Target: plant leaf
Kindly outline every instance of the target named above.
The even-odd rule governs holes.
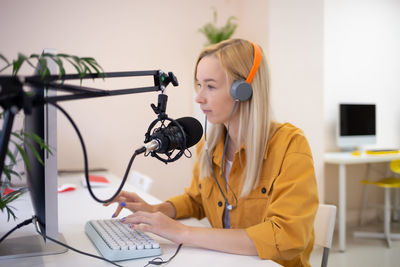
[[[8,169],[10,176],[11,174],[20,178],[21,178],[21,176],[18,172],[14,171],[11,167],[9,170]]]
[[[59,55],[49,54],[51,53],[47,53],[43,54],[46,58],[47,57],[51,58],[58,66],[59,70],[59,77],[61,77],[66,74],[65,69],[66,68],[64,68],[62,60],[57,56]]]
[[[74,61],[69,58],[66,58],[67,61],[72,65],[73,65],[79,75],[81,76],[82,71],[79,65],[74,62]]]
[[[21,67],[24,62],[27,58],[26,56],[20,53],[19,52],[17,60],[14,60],[13,63],[13,67],[12,74],[15,75],[17,74]]]
[[[51,149],[41,137],[34,133],[33,132],[29,133],[23,132],[23,134],[26,138],[30,139],[39,144],[40,148],[45,150],[52,154],[52,153]]]
[[[75,61],[78,66],[80,66],[81,70],[81,72],[79,74],[81,78],[84,78],[86,75],[86,71],[85,67],[87,67],[83,65],[79,57],[75,56],[71,56],[71,58]]]
[[[208,41],[207,45],[214,44],[230,38],[233,34],[235,31],[237,27],[237,23],[232,22],[237,19],[236,17],[232,16],[229,17],[227,21],[223,27],[219,28],[216,26],[217,18],[217,13],[215,8],[213,8],[213,13],[214,23],[208,23],[203,26],[203,27],[199,29],[200,32],[204,34]]]
[[[3,174],[7,176],[6,177],[8,180],[9,182],[11,179],[11,171],[10,167],[6,166],[4,166],[3,169]]]
[[[30,151],[32,151],[35,156],[36,159],[43,165],[44,165],[43,159],[42,158],[38,151],[36,149],[30,142],[26,141],[25,140],[25,145],[27,145]]]
[[[104,78],[103,72],[104,72],[100,65],[98,64],[94,58],[88,57],[84,57],[80,59],[94,69],[99,76],[103,76]]]
[[[16,132],[12,132],[11,134],[23,142],[24,140],[20,133]]]
[[[24,193],[22,190],[18,190],[11,192],[4,197],[3,200],[4,202],[8,203],[13,201],[19,197]]]
[[[12,141],[16,146],[17,149],[21,155],[24,161],[25,165],[28,170],[32,169],[31,168],[30,164],[25,151],[23,147],[21,145],[17,144],[16,143]]]
[[[7,216],[8,214],[7,219],[7,221],[10,221],[10,213],[15,221],[17,217],[16,216],[13,211],[12,211],[10,207],[6,207],[7,211]]]
[[[16,159],[13,153],[8,149],[7,152],[7,154],[13,164],[16,164]]]
[[[42,56],[38,58],[40,65],[38,69],[38,72],[42,80],[46,77],[45,76],[51,75],[50,74],[50,72],[48,68],[46,59]]]

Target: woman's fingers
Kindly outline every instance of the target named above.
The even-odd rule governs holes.
[[[142,224],[142,223],[151,225],[153,223],[152,216],[153,218],[153,213],[139,211],[122,219],[120,220],[124,223],[131,224]]]
[[[122,222],[129,225],[129,227],[133,229],[142,231],[147,232],[157,233],[157,227],[153,225],[155,221],[154,217],[154,213],[144,212],[139,211],[131,215],[121,219],[121,223]]]
[[[118,196],[118,197],[122,197],[124,198],[129,202],[144,202],[142,198],[140,198],[137,194],[133,192],[121,191],[121,192]]]
[[[151,211],[153,210],[153,206],[148,204],[139,197],[136,193],[124,191],[121,191],[119,195],[110,202],[103,204],[104,206],[108,206],[113,203],[118,203],[118,205],[113,215],[112,214],[112,218],[118,217],[123,208],[127,208],[133,212],[144,210],[142,211]]]
[[[113,200],[107,203],[103,204],[104,206],[108,206],[113,203],[118,202],[124,201],[127,202],[144,202],[136,193],[124,191],[121,191]]]
[[[120,205],[118,205],[116,210],[112,216],[112,218],[114,218],[118,216],[123,208],[125,207],[125,202],[123,201],[118,204]]]
[[[120,202],[122,197],[123,197],[124,191],[122,191],[111,201],[103,204],[103,206],[108,206],[113,203]]]
[[[121,223],[122,222],[131,226],[130,227],[134,229],[153,233],[177,243],[181,242],[181,235],[184,231],[185,226],[171,218],[160,212],[146,212],[138,211],[126,217],[121,219]]]

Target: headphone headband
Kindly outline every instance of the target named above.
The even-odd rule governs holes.
[[[253,79],[256,74],[258,69],[261,62],[262,54],[261,50],[257,45],[252,42],[250,42],[252,45],[254,49],[254,62],[249,74],[245,81],[250,84],[251,84]]]

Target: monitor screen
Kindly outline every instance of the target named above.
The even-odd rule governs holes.
[[[375,105],[371,104],[340,104],[340,135],[343,136],[368,135],[376,135],[375,118],[376,120],[375,111]]]
[[[376,143],[376,104],[340,104],[339,107],[338,143],[339,147],[344,148],[352,148],[350,149],[358,148],[363,145],[372,144]]]

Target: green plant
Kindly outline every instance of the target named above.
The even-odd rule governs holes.
[[[233,22],[238,19],[234,16],[230,16],[227,20],[226,24],[224,26],[220,27],[216,26],[217,20],[217,12],[214,7],[213,9],[214,9],[213,15],[214,19],[212,24],[211,22],[206,24],[201,28],[200,27],[199,31],[204,34],[208,41],[206,44],[207,45],[218,43],[231,37],[235,31],[238,25],[238,24]]]
[[[12,216],[15,221],[16,217],[14,210],[16,209],[9,204],[23,194],[24,189],[18,189],[6,194],[6,189],[10,182],[12,177],[16,177],[21,178],[20,174],[13,169],[17,162],[16,155],[21,155],[27,169],[30,170],[30,164],[26,154],[25,147],[31,150],[40,163],[44,164],[39,152],[35,148],[33,143],[37,143],[41,149],[52,153],[51,148],[45,143],[43,139],[34,133],[29,133],[22,130],[17,130],[12,132],[9,142],[15,146],[17,154],[12,153],[8,147],[7,154],[8,163],[3,166],[3,174],[0,178],[0,209],[2,212],[7,211],[8,222]],[[17,59],[11,62],[4,56],[0,53],[0,61],[3,61],[6,65],[0,69],[0,73],[12,66],[12,75],[16,76],[25,62],[37,71],[38,75],[43,79],[50,74],[47,62],[50,60],[54,61],[58,67],[60,80],[66,74],[64,66],[64,61],[66,61],[74,67],[82,81],[87,74],[96,73],[100,76],[103,76],[103,71],[101,67],[94,58],[88,57],[81,57],[65,54],[53,54],[47,53],[30,55],[29,57],[19,53]],[[0,120],[3,119],[4,111],[0,111]],[[33,64],[35,60],[38,64]],[[40,67],[35,67],[40,65]]]

